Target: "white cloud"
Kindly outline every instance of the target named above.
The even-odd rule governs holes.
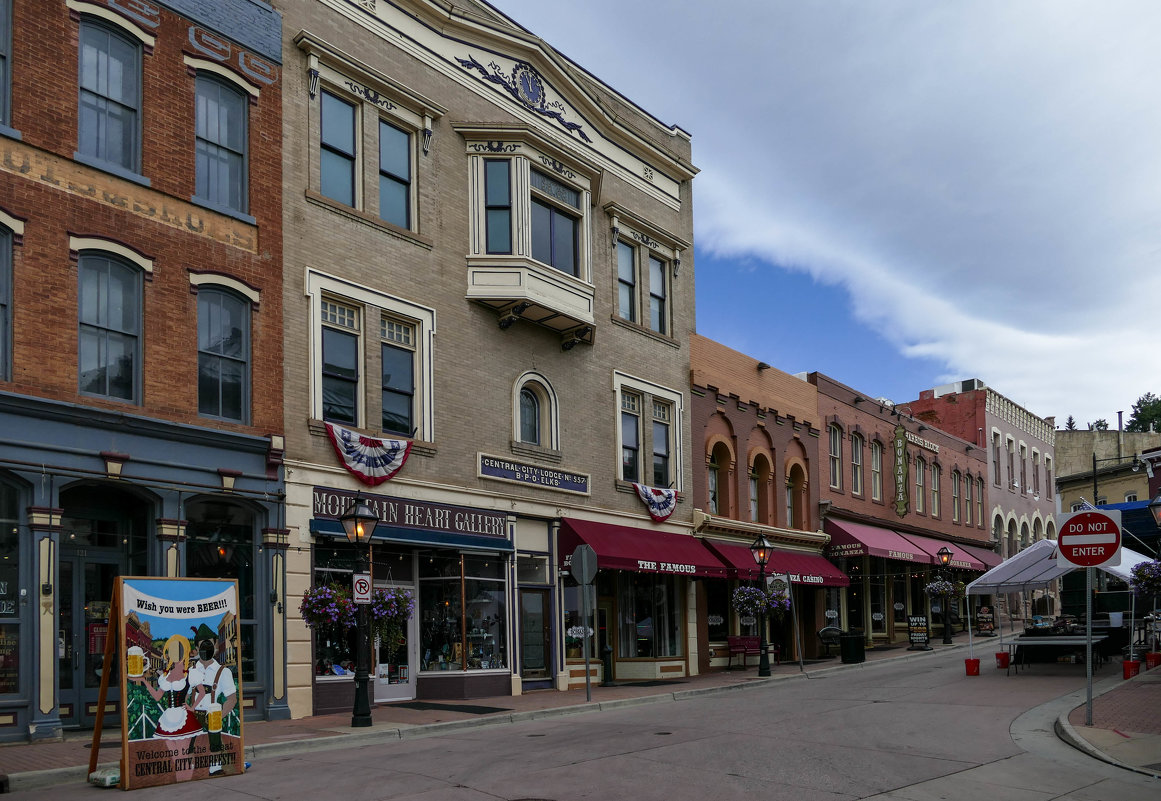
[[[497,6],[656,115],[694,133],[697,246],[717,254],[757,258],[848,289],[855,319],[885,332],[905,356],[926,356],[947,366],[926,385],[975,376],[1038,414],[1111,419],[1147,391],[1161,392],[1161,340],[1154,331],[1161,291],[1161,109],[1155,95],[1156,76],[1161,74],[1161,4],[1150,2],[1008,2],[1004,0],[935,3],[919,0],[803,2],[799,0],[651,3],[640,0],[591,0],[582,7],[559,7],[530,0],[502,0]]]

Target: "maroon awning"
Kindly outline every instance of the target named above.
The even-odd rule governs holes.
[[[842,587],[849,586],[850,580],[844,573],[820,555],[773,549],[766,570],[766,575],[789,575],[791,584]],[[753,580],[759,579],[759,570],[748,546],[705,540],[706,545],[726,563],[730,577]]]
[[[568,518],[563,518],[559,534],[560,566],[566,569],[574,549],[582,543],[592,546],[597,555],[597,566],[602,569],[721,578],[726,577],[726,566],[698,539],[692,536]]]
[[[931,564],[934,560],[919,547],[906,540],[893,530],[849,521],[827,518],[825,522],[825,530],[832,537],[827,554],[832,557],[851,557],[868,555],[921,564]]]
[[[982,572],[988,569],[984,563],[965,551],[962,547],[952,542],[927,537],[910,533],[899,532],[902,537],[916,545],[931,556],[934,564],[940,564],[937,554],[940,548],[947,547],[952,554],[948,567],[973,570]]]
[[[998,554],[990,550],[980,547],[963,544],[959,544],[960,548],[976,558],[985,565],[987,569],[994,568],[1003,562],[1003,558]]]

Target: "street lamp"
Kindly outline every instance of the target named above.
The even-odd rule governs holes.
[[[943,594],[943,644],[952,644],[952,640],[950,626],[950,596],[946,593]],[[936,555],[941,566],[945,568],[949,566],[953,554],[947,546],[943,546],[937,551]],[[940,580],[945,580],[945,578],[941,573]]]
[[[1147,506],[1155,522],[1156,526],[1161,527],[1161,492],[1159,492],[1158,496]]]
[[[356,626],[357,644],[354,700],[351,727],[371,727],[372,721],[367,689],[369,674],[370,651],[369,632],[369,604],[358,604]],[[378,515],[357,494],[351,504],[339,519],[349,540],[356,548],[356,575],[365,573],[367,569],[365,544],[369,547],[370,538],[378,521]]]
[[[753,558],[759,567],[760,575],[760,588],[763,594],[766,594],[765,568],[771,555],[771,548],[770,544],[763,535],[759,535],[750,548]],[[766,638],[766,615],[764,605],[759,617],[759,634],[760,640],[759,645],[760,653],[759,660],[758,677],[767,677],[771,676],[768,649]]]

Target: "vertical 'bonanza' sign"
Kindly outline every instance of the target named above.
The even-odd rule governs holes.
[[[233,580],[191,579],[124,578],[119,580],[120,667],[122,702],[122,787],[126,789],[154,786],[243,772],[239,633],[237,585]]]

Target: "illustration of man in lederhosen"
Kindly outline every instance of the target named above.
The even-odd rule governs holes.
[[[194,629],[197,646],[197,661],[189,670],[190,683],[193,690],[193,704],[195,714],[203,729],[208,732],[211,751],[218,752],[222,749],[221,732],[237,736],[240,730],[237,713],[237,688],[231,670],[217,661],[218,636],[204,622],[199,628]],[[209,766],[209,774],[215,774],[222,770],[222,763],[216,760]]]

